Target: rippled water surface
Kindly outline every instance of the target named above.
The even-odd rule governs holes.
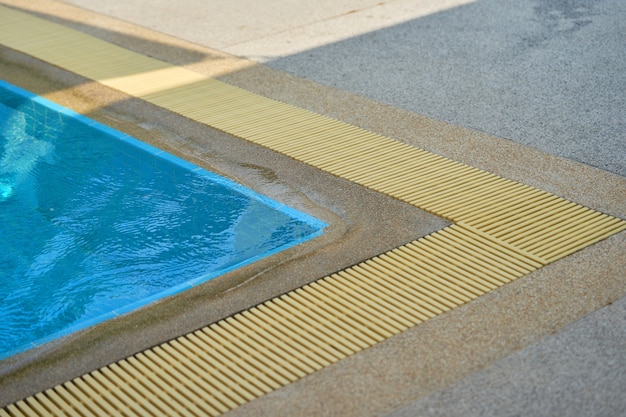
[[[319,235],[325,224],[222,178],[53,104],[0,82],[0,307],[0,358],[4,357],[191,287],[235,268]]]

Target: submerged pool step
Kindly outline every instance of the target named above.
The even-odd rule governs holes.
[[[626,229],[626,223],[541,190],[521,184],[337,120],[261,96],[190,71],[133,52],[51,22],[0,5],[0,43],[225,132],[266,147],[333,174],[401,200],[455,222],[452,226],[254,307],[242,313],[57,386],[0,410],[0,416],[47,415],[218,415],[283,386],[442,313],[459,306],[599,240]]]

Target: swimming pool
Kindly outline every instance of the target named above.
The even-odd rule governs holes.
[[[245,187],[12,85],[0,80],[0,266],[0,359],[138,308],[158,299],[178,293],[247,264],[306,241],[322,234],[326,223],[259,194]]]

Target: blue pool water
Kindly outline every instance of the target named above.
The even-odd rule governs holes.
[[[260,195],[242,186],[0,80],[0,359],[137,308],[160,298],[180,292],[224,273],[320,235],[325,223]]]

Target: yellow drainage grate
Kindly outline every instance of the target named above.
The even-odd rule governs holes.
[[[626,222],[565,200],[544,191],[520,184],[321,115],[272,100],[170,64],[155,60],[28,14],[0,6],[0,43],[185,116],[268,148],[456,222],[450,227],[254,307],[242,313],[57,386],[0,410],[0,416],[82,415],[218,415],[368,347],[421,322],[467,302],[585,246],[625,229]]]
[[[134,416],[157,415],[218,415],[368,347],[404,330],[469,301],[542,266],[533,256],[521,253],[469,226],[454,225],[445,229],[254,307],[242,313],[95,371],[11,405],[1,412],[1,416],[42,415],[122,415]]]

